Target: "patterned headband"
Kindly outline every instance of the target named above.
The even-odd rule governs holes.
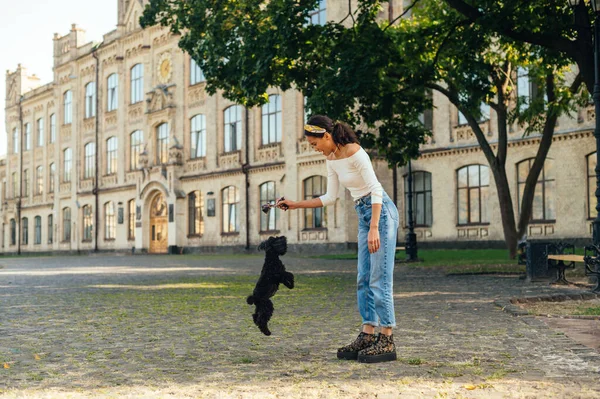
[[[304,125],[304,130],[309,133],[312,134],[322,134],[326,133],[326,129],[323,128],[318,126],[305,124],[307,125]]]

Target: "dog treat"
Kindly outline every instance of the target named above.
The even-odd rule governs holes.
[[[263,205],[262,206],[262,212],[266,214],[268,214],[271,208],[277,208],[279,207],[280,209],[287,210],[288,208],[288,206],[284,204],[280,206],[276,204],[286,198],[282,197],[278,199],[275,204],[268,203]]]

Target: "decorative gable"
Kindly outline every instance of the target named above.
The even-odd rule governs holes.
[[[140,28],[139,22],[139,18],[140,18],[143,12],[144,6],[144,2],[141,0],[131,0],[129,3],[128,8],[125,14],[124,22],[127,31],[132,31],[136,30]]]

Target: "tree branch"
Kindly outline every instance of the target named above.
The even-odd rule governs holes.
[[[406,14],[414,7],[416,6],[416,4],[421,0],[415,0],[412,4],[403,11],[403,13],[391,21],[388,26],[385,27],[383,31],[384,31],[389,27],[393,25],[396,21],[400,19]]]
[[[353,27],[356,23],[356,22],[353,15],[352,14],[351,0],[348,0],[348,5],[349,9],[348,14],[338,23],[341,24],[350,16],[352,18],[353,22]]]

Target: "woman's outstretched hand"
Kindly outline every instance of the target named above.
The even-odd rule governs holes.
[[[289,209],[298,209],[297,202],[282,197],[276,201],[276,206],[279,208],[285,211]]]

